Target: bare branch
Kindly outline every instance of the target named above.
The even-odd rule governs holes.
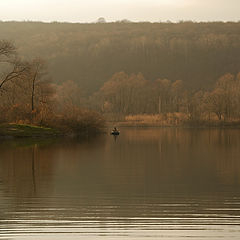
[[[4,40],[0,40],[0,56],[10,57],[11,56],[16,54],[16,48],[11,42]]]
[[[26,74],[29,70],[29,64],[27,63],[22,62],[18,60],[13,65],[13,67],[11,71],[5,76],[0,80],[0,90],[4,84],[10,81],[15,79],[20,78]]]

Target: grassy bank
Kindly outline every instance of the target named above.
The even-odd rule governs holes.
[[[43,137],[41,138],[56,137],[62,135],[61,132],[55,129],[42,127],[24,124],[1,124],[0,127],[0,137],[12,137],[16,138],[33,137],[37,138]]]
[[[40,119],[35,116],[31,121],[27,118],[20,120],[12,119],[8,120],[4,119],[0,120],[3,124],[0,124],[0,137],[21,138],[27,137],[31,138],[45,138],[62,136],[83,138],[95,136],[103,132],[103,130],[105,127],[105,119],[98,113],[93,111],[76,108],[74,111],[67,112],[67,109],[65,114],[55,114],[49,115],[49,117],[45,119]],[[12,121],[12,123],[8,122]]]

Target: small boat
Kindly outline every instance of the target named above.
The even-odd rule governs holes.
[[[111,135],[119,135],[120,133],[120,131],[119,131],[115,128],[111,131]]]
[[[111,133],[111,135],[119,135],[120,133],[121,132],[117,131],[112,130]]]

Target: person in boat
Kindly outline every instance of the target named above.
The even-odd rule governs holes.
[[[119,135],[119,131],[115,126],[111,132],[111,134],[115,135]]]

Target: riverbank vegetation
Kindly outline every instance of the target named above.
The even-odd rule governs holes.
[[[116,74],[108,81],[104,85],[94,96],[97,100],[98,105],[95,107],[100,111],[114,121],[120,121],[121,125],[128,126],[199,126],[235,126],[240,125],[240,74],[234,75],[228,73],[219,78],[214,85],[214,87],[206,90],[201,89],[191,90],[187,89],[181,80],[173,82],[167,79],[158,79],[154,81],[146,80],[141,73],[137,74],[127,75],[124,71]]]
[[[58,86],[52,83],[48,73],[46,63],[41,59],[37,58],[32,60],[26,61],[19,57],[15,47],[11,42],[2,40],[0,42],[0,67],[1,72],[0,81],[0,124],[0,136],[27,137],[43,137],[63,135],[86,136],[100,132],[104,126],[104,120],[102,116],[96,112],[80,107],[76,101],[74,102],[72,96],[75,89],[71,89],[72,92],[65,92],[64,85]]]

